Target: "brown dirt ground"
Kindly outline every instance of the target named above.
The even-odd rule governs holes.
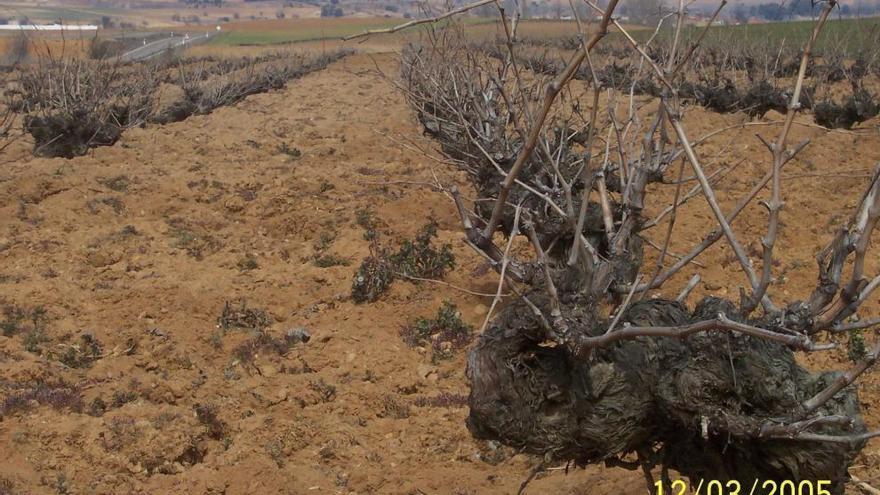
[[[355,210],[369,206],[377,212],[385,241],[408,239],[432,216],[439,222],[440,238],[453,244],[459,265],[444,281],[477,292],[494,292],[496,281],[463,242],[450,199],[424,183],[464,184],[463,175],[400,142],[432,148],[400,94],[374,71],[374,61],[391,74],[396,70],[391,58],[356,55],[290,84],[285,90],[251,97],[239,105],[172,125],[131,130],[116,145],[73,160],[29,158],[25,140],[8,152],[12,160],[0,169],[0,303],[48,309],[46,350],[77,341],[87,331],[103,344],[102,356],[90,368],[73,369],[25,350],[23,336],[0,337],[0,385],[7,387],[40,377],[79,385],[86,406],[99,396],[109,403],[116,392],[133,392],[136,398],[98,417],[41,406],[0,419],[0,478],[13,482],[13,493],[292,493],[514,493],[534,461],[473,440],[465,428],[466,407],[419,407],[416,400],[444,394],[467,394],[463,354],[435,365],[424,352],[404,346],[397,331],[415,317],[433,315],[444,298],[456,302],[465,320],[479,328],[491,301],[442,284],[399,282],[377,303],[356,305],[349,298],[352,275],[369,248],[355,219]],[[814,256],[857,202],[869,171],[880,159],[877,119],[854,132],[829,132],[809,126],[796,126],[791,140],[813,139],[807,151],[787,168],[785,219],[778,247],[780,281],[772,289],[780,300],[806,296],[815,279]],[[271,312],[273,336],[295,327],[307,327],[313,339],[281,356],[266,351],[249,367],[233,359],[232,350],[249,337],[242,330],[218,334],[217,321],[226,301],[240,301]],[[769,127],[751,127],[724,134],[701,149],[710,169],[744,161],[717,189],[727,209],[768,168],[767,154],[753,134],[771,132]],[[531,493],[632,494],[645,492],[641,474],[592,466],[585,470],[553,470],[532,483]],[[735,295],[743,279],[727,249],[717,246],[700,258],[704,281],[690,300],[707,293]],[[697,197],[678,217],[680,228],[672,249],[679,252],[712,229],[708,211]],[[734,226],[756,251],[767,215],[757,206],[747,210]],[[871,374],[859,384],[869,425],[880,428],[878,375]],[[225,438],[211,439],[193,412],[198,404],[213,404],[228,427]],[[712,114],[694,109],[685,120],[695,136],[744,117]],[[880,474],[880,442],[872,442],[851,472],[866,480]],[[351,260],[352,265],[319,268],[311,262],[322,241],[329,253]],[[806,359],[811,367],[846,367],[842,351]],[[668,294],[676,294],[691,271],[668,282]],[[285,144],[303,151],[296,160],[278,150]],[[250,256],[258,267],[245,271],[238,266]],[[875,315],[880,308],[876,294],[869,307]],[[870,260],[870,274],[879,269],[877,256]],[[671,198],[672,191],[664,189],[655,201]]]

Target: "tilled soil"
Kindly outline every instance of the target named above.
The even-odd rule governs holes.
[[[13,146],[10,162],[0,166],[0,303],[8,309],[0,340],[0,380],[6,413],[0,420],[0,480],[7,480],[12,493],[303,493],[515,493],[535,461],[499,446],[474,441],[466,429],[464,351],[449,360],[433,361],[428,350],[407,347],[398,332],[415,318],[433,316],[444,299],[456,303],[465,321],[479,329],[489,307],[498,280],[463,243],[451,199],[435,185],[465,184],[465,177],[441,160],[398,91],[374,69],[396,74],[393,57],[354,55],[292,83],[284,90],[253,96],[238,105],[178,123],[128,131],[117,144],[71,160],[29,157],[26,141]],[[830,132],[811,126],[795,126],[791,142],[811,138],[810,148],[786,169],[786,204],[778,250],[780,280],[772,289],[781,301],[805,297],[815,283],[815,256],[858,201],[871,168],[880,160],[880,137],[877,118],[853,132]],[[441,283],[396,281],[378,302],[359,305],[350,300],[351,278],[370,246],[356,218],[368,207],[376,212],[382,242],[391,246],[414,235],[431,217],[439,223],[439,241],[452,243],[458,265]],[[727,209],[767,170],[770,156],[753,134],[771,135],[777,127],[753,126],[727,132],[701,148],[710,169],[739,164],[717,187]],[[632,494],[645,492],[642,473],[599,467],[567,470],[559,465],[530,484],[530,493]],[[691,299],[710,293],[735,297],[744,280],[729,250],[718,245],[699,258],[702,264],[670,280],[667,292],[675,295],[697,268],[704,280]],[[220,325],[227,302],[231,311],[265,310],[267,333],[280,339],[290,330],[305,328],[311,340],[292,344],[283,355],[270,347],[242,353],[254,332]],[[672,252],[681,252],[712,230],[712,217],[699,196],[680,212]],[[754,205],[734,224],[758,262],[767,213]],[[742,115],[716,115],[694,108],[685,119],[694,136],[744,120]],[[851,472],[865,480],[880,475],[880,442],[871,442]],[[880,395],[878,376],[869,374],[859,385],[870,427],[880,426],[873,403]],[[847,367],[845,350],[804,358],[813,368]],[[669,187],[658,192],[656,210],[673,195]],[[876,294],[867,308],[877,314],[880,303]],[[870,273],[878,273],[877,256],[869,262]],[[243,325],[265,316],[255,311]],[[335,259],[332,267],[315,259]]]

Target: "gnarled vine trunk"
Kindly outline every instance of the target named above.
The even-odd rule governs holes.
[[[810,373],[796,363],[793,352],[782,344],[744,335],[701,333],[680,339],[639,338],[620,342],[583,357],[573,356],[566,347],[547,345],[548,338],[529,307],[516,301],[502,310],[469,354],[467,374],[471,386],[468,428],[476,438],[494,440],[555,461],[573,461],[581,465],[612,459],[629,452],[653,452],[657,463],[689,477],[694,487],[702,480],[737,481],[748,488],[765,480],[830,480],[832,493],[842,494],[849,466],[865,442],[840,443],[773,438],[757,439],[765,422],[780,421],[801,409],[801,404],[827,386],[837,373]],[[619,322],[642,326],[679,326],[713,317],[719,310],[734,312],[731,302],[709,297],[700,302],[692,313],[676,301],[648,300],[631,305]],[[843,416],[850,420],[821,427],[817,432],[829,435],[848,435],[865,432],[856,391],[850,387],[820,408],[821,416]],[[595,318],[587,301],[572,302],[588,335],[605,333],[609,323]]]

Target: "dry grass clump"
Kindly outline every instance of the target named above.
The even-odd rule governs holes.
[[[466,347],[471,341],[473,337],[473,328],[462,321],[457,307],[449,301],[444,301],[438,311],[436,318],[432,319],[421,318],[401,329],[400,334],[404,342],[411,347],[419,347],[423,346],[430,347],[433,361],[451,358],[458,351]]]
[[[224,330],[236,329],[255,330],[260,330],[268,326],[271,322],[271,317],[265,310],[247,307],[246,301],[242,300],[238,306],[228,301],[226,302],[218,320],[218,326]]]
[[[2,312],[2,319],[0,319],[0,331],[4,336],[9,337],[22,333],[28,333],[36,329],[44,327],[48,319],[46,310],[41,306],[36,306],[31,308],[10,304],[3,307]]]
[[[394,266],[390,261],[387,249],[379,246],[377,242],[372,242],[370,248],[370,254],[362,262],[353,280],[352,287],[352,297],[355,302],[359,303],[375,301],[387,290],[394,279]]]
[[[13,481],[7,478],[0,478],[0,495],[12,495],[17,492],[14,491],[15,485]]]
[[[0,417],[20,412],[28,411],[34,407],[45,405],[57,410],[68,410],[81,413],[83,404],[81,394],[77,388],[62,381],[38,381],[30,384],[15,384],[11,385],[0,405]]]
[[[405,240],[397,252],[392,254],[388,249],[379,245],[376,231],[368,228],[366,236],[371,240],[370,255],[364,259],[355,275],[352,285],[352,299],[358,303],[375,301],[386,291],[395,278],[419,279],[424,278],[434,279],[443,277],[447,271],[455,267],[455,260],[450,243],[436,247],[433,242],[437,235],[437,223],[432,220],[422,228],[413,240]],[[364,214],[357,220],[365,225],[373,225],[374,219]]]
[[[443,392],[433,397],[419,397],[414,401],[414,405],[418,407],[447,408],[457,408],[467,406],[467,396],[460,394],[455,394]]]
[[[381,410],[378,412],[378,416],[383,418],[398,419],[405,419],[409,417],[412,412],[408,403],[391,394],[386,394],[381,401]]]
[[[128,391],[118,390],[112,394],[108,404],[101,396],[95,397],[89,404],[87,411],[89,415],[99,417],[108,411],[114,409],[119,408],[138,399],[138,394],[133,391]]]
[[[219,418],[219,408],[213,404],[196,404],[193,408],[200,423],[205,426],[207,436],[215,440],[220,440],[229,436],[229,428],[228,424]]]
[[[85,333],[80,336],[80,342],[77,344],[63,344],[60,351],[57,354],[58,361],[71,368],[86,368],[91,367],[93,363],[102,357],[103,353],[103,348],[101,344],[95,337],[87,333]]]
[[[100,342],[91,333],[83,333],[79,335],[79,342],[69,343],[69,335],[58,340],[51,338],[47,330],[49,319],[48,313],[42,306],[28,307],[11,304],[7,304],[0,312],[0,333],[6,337],[13,337],[21,335],[21,342],[24,349],[29,352],[38,354],[47,359],[57,361],[70,368],[88,368],[97,360],[103,357],[103,348]]]
[[[258,330],[255,336],[239,345],[233,349],[232,354],[239,362],[246,364],[252,364],[261,352],[272,352],[280,356],[285,356],[295,344],[308,342],[309,338],[308,333],[302,334],[291,330],[280,337],[276,337],[263,330]]]

